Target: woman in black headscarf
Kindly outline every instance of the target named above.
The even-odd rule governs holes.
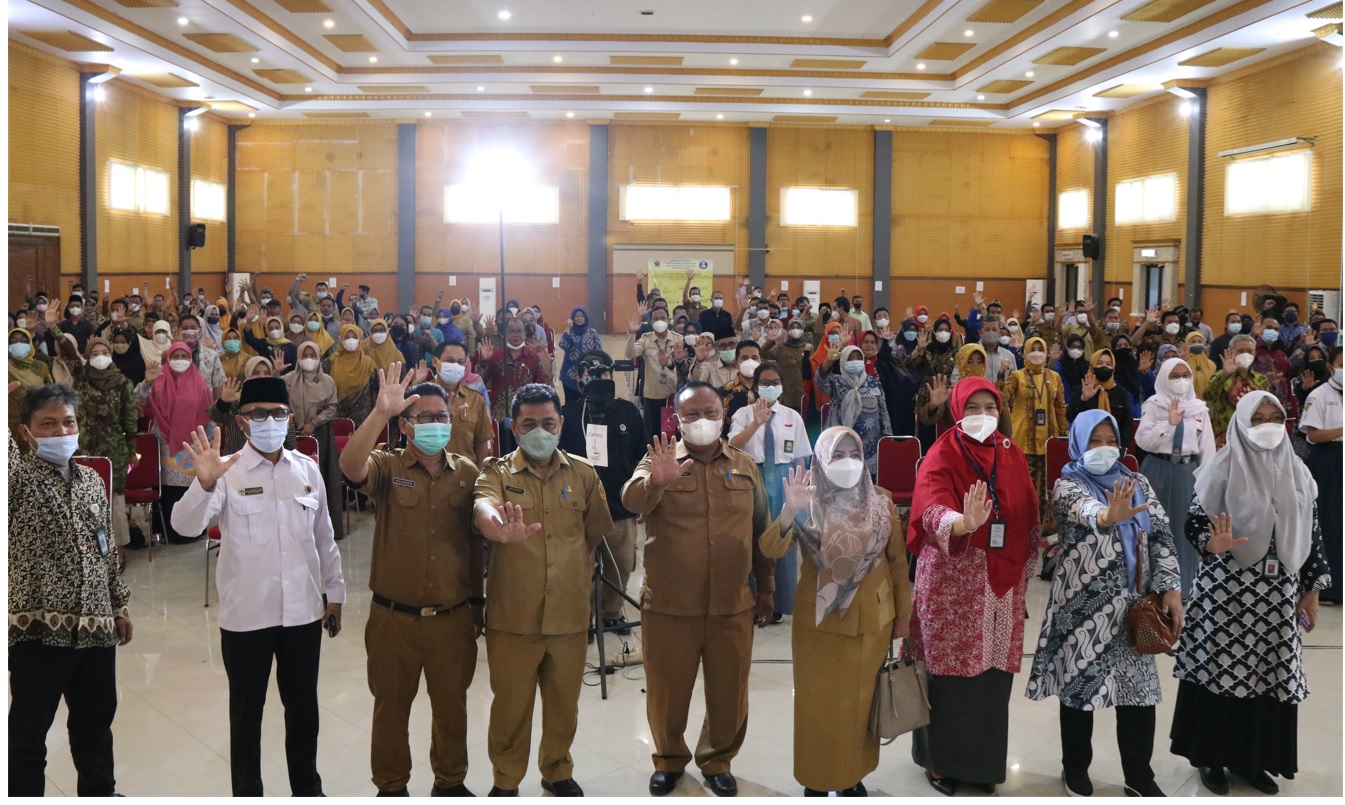
[[[140,350],[140,340],[130,327],[113,327],[107,336],[111,344],[113,365],[134,385],[138,385],[144,380],[146,371],[146,362]]]
[[[1129,336],[1122,334],[1114,337],[1112,341],[1112,353],[1115,359],[1115,382],[1127,391],[1131,404],[1131,409],[1126,412],[1113,412],[1120,416],[1139,417],[1138,405],[1143,399],[1143,378],[1140,369],[1138,355]]]
[[[1090,357],[1085,350],[1085,340],[1081,335],[1073,334],[1066,339],[1066,348],[1054,365],[1054,369],[1061,376],[1064,386],[1063,390],[1066,401],[1072,399],[1075,391],[1082,385],[1083,378],[1087,375],[1090,369]]]

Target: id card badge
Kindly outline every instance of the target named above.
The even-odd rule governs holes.
[[[1005,546],[1005,523],[1000,520],[995,520],[990,522],[989,541],[989,548],[994,549],[1003,549]]]
[[[1280,574],[1281,568],[1280,563],[1277,557],[1273,555],[1269,555],[1264,559],[1263,574],[1268,578],[1277,578]]]
[[[95,534],[99,551],[101,556],[107,557],[110,552],[107,535],[107,531],[103,528],[99,528]]]
[[[1036,426],[1046,426],[1046,411],[1043,409],[1036,409],[1035,414],[1035,422]]]

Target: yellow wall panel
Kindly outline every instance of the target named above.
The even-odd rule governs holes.
[[[9,43],[9,155],[9,222],[58,226],[61,230],[61,273],[72,277],[80,271],[81,233],[79,203],[79,71],[75,64],[28,47],[11,39]],[[59,289],[47,289],[52,293],[60,293]]]
[[[369,122],[257,124],[239,132],[237,139],[237,265],[238,271],[296,273],[304,272],[314,275],[396,272],[397,251],[397,127],[393,122]]]
[[[417,127],[416,233],[417,273],[498,275],[500,261],[498,224],[447,224],[444,219],[444,186],[466,180],[473,160],[486,151],[502,150],[516,154],[531,182],[559,187],[559,222],[555,224],[505,224],[505,267],[508,274],[583,275],[587,266],[589,126],[579,123],[476,123],[456,122],[421,123]]]
[[[105,83],[106,97],[98,106],[96,122],[96,159],[98,220],[97,245],[99,274],[176,274],[178,267],[178,199],[177,184],[179,116],[177,107],[170,99],[121,80],[114,79]],[[113,160],[168,173],[169,180],[169,212],[165,215],[109,209],[109,162]]]
[[[1106,281],[1130,284],[1133,278],[1135,244],[1180,242],[1185,240],[1188,142],[1188,120],[1181,112],[1182,100],[1174,95],[1163,95],[1154,100],[1141,102],[1114,115],[1109,119],[1108,182],[1108,221],[1106,239]],[[1118,183],[1164,174],[1176,174],[1176,218],[1170,222],[1119,226],[1115,223],[1116,207],[1116,187]],[[1185,271],[1180,265],[1175,268],[1180,273]]]
[[[766,241],[768,247],[766,273],[768,277],[870,277],[872,272],[873,184],[873,131],[866,128],[827,128],[812,126],[771,126],[767,140]],[[787,187],[845,188],[858,190],[858,227],[781,226],[782,190]]]
[[[1202,285],[1251,287],[1267,282],[1281,289],[1338,288],[1341,281],[1342,205],[1342,82],[1339,47],[1316,43],[1286,56],[1214,79],[1209,86]],[[1229,160],[1217,156],[1218,152],[1296,136],[1318,138],[1313,153],[1313,186],[1310,212],[1234,217],[1224,217],[1225,173]]]
[[[1046,246],[1049,143],[1033,136],[897,129],[894,133],[893,175],[892,270],[893,281],[905,277],[1041,278]]]
[[[227,122],[208,114],[200,117],[197,131],[192,134],[192,148],[191,152],[192,178],[227,184],[227,163],[228,159]],[[226,272],[227,267],[227,226],[225,222],[205,221],[193,215],[192,220],[206,223],[206,246],[192,251],[192,270],[194,274],[204,273],[215,274]]]
[[[1094,160],[1093,145],[1086,138],[1086,128],[1081,124],[1072,124],[1057,129],[1057,193],[1086,188],[1089,194],[1090,225],[1082,228],[1058,229],[1056,235],[1057,244],[1081,244],[1083,234],[1092,232],[1091,224]]]

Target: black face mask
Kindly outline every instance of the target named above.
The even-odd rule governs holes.
[[[611,378],[600,377],[588,380],[583,390],[586,398],[591,403],[603,403],[613,400],[615,396],[615,383]]]
[[[1101,366],[1093,368],[1093,373],[1095,377],[1099,382],[1104,383],[1108,382],[1113,376],[1114,370],[1110,367],[1102,367]]]
[[[450,309],[450,315],[455,316],[460,315],[461,309],[459,305],[453,305]]]
[[[1133,354],[1133,349],[1127,347],[1125,348],[1118,348],[1114,350],[1115,354],[1119,357],[1123,357],[1128,358]]]
[[[399,340],[405,338],[407,331],[404,325],[395,324],[390,327],[390,333],[393,338]]]

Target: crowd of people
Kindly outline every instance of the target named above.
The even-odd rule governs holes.
[[[1340,596],[1342,363],[1337,322],[1263,287],[1215,333],[1199,309],[1155,308],[1127,318],[1120,299],[1055,305],[1028,297],[1017,311],[976,294],[966,315],[906,306],[900,316],[845,293],[828,302],[738,284],[732,302],[689,275],[674,299],[640,279],[621,361],[614,359],[582,306],[552,328],[537,304],[475,314],[468,298],[384,312],[365,286],[333,288],[300,275],[281,297],[253,284],[211,303],[204,292],[104,299],[76,284],[64,300],[39,292],[10,317],[10,794],[42,794],[46,733],[64,695],[81,794],[112,795],[115,648],[132,640],[123,554],[161,535],[168,543],[193,543],[218,522],[221,649],[228,677],[233,793],[261,794],[260,727],[272,662],[284,704],[291,791],[319,795],[317,682],[322,634],[341,630],[343,502],[372,509],[371,611],[365,634],[373,709],[371,779],[381,795],[406,795],[411,769],[407,722],[422,675],[431,694],[435,795],[467,795],[467,694],[484,634],[492,699],[487,740],[496,796],[517,795],[528,766],[536,692],[544,708],[537,762],[546,792],[582,796],[571,754],[587,652],[596,632],[631,633],[622,595],[635,568],[643,523],[644,580],[638,593],[655,795],[670,794],[693,762],[717,796],[738,793],[730,764],[745,740],[753,631],[791,618],[795,688],[794,775],[809,795],[863,796],[880,748],[868,725],[875,678],[895,640],[926,666],[931,722],[914,733],[912,756],[936,791],[994,790],[1006,777],[1010,702],[1032,616],[1042,619],[1025,693],[1059,700],[1065,789],[1088,797],[1093,712],[1114,706],[1126,794],[1161,797],[1152,769],[1159,665],[1127,640],[1127,609],[1149,592],[1180,631],[1170,751],[1189,760],[1210,792],[1228,793],[1227,771],[1268,794],[1297,772],[1297,706],[1308,695],[1300,638]],[[923,454],[908,512],[879,483],[879,442],[888,435],[918,438]],[[125,482],[144,431],[159,443],[160,495],[146,520],[128,514]],[[703,671],[706,714],[694,752],[684,737],[693,685]],[[77,454],[109,457],[113,470],[111,501],[93,471],[70,461]],[[1037,570],[1052,584],[1045,613],[1028,613],[1026,586]],[[1070,460],[1048,484],[1048,444],[1064,438]],[[610,584],[593,613],[594,554]],[[616,376],[630,371],[634,399],[617,396]]]

